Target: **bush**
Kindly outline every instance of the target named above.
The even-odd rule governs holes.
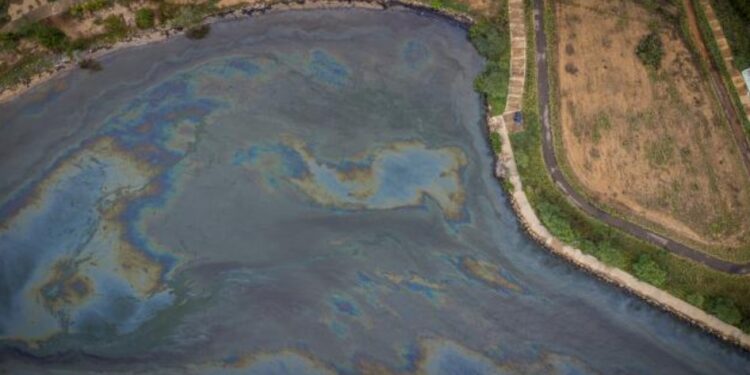
[[[436,9],[447,9],[454,10],[460,12],[468,13],[470,10],[468,5],[464,3],[458,1],[452,0],[430,0],[430,6]]]
[[[476,77],[474,84],[475,90],[484,95],[491,107],[494,113],[503,112],[505,103],[507,95],[508,85],[509,69],[508,65],[497,61],[490,61],[480,75]]]
[[[484,70],[474,81],[475,90],[484,95],[492,110],[493,114],[500,114],[504,109],[507,96],[510,60],[510,42],[507,22],[503,16],[492,19],[485,19],[473,24],[469,31],[469,38],[479,54],[487,60],[487,64]]]
[[[164,19],[169,19],[172,27],[179,28],[194,28],[199,26],[205,17],[211,14],[217,10],[214,2],[192,5],[183,5],[177,8],[170,6],[160,6],[160,11],[163,11]]]
[[[39,42],[45,47],[58,52],[62,51],[66,48],[67,38],[66,34],[59,29],[49,26],[51,27],[47,27],[41,28],[39,32],[36,36]]]
[[[79,18],[83,17],[86,13],[92,13],[110,6],[113,3],[109,0],[88,0],[82,3],[74,5],[68,10],[69,14],[74,17]]]
[[[579,244],[578,237],[571,226],[569,217],[561,210],[560,206],[542,200],[537,206],[538,213],[542,222],[548,230],[565,243],[571,244],[575,246]]]
[[[37,22],[33,23],[29,23],[21,26],[16,35],[19,38],[34,38],[43,46],[53,51],[58,52],[64,51],[67,47],[68,41],[66,34],[59,29],[53,26]]]
[[[652,32],[642,38],[635,50],[636,54],[645,66],[659,69],[664,53],[663,45],[660,38],[656,33]]]
[[[140,8],[135,13],[135,20],[136,26],[140,29],[149,29],[153,27],[155,23],[155,14],[153,10],[148,8]]]
[[[500,154],[502,150],[502,144],[500,135],[497,132],[491,131],[489,137],[492,150],[495,154]]]
[[[699,308],[703,309],[705,304],[706,299],[705,298],[702,294],[696,293],[691,294],[687,295],[686,300],[689,303]]]
[[[7,0],[0,0],[0,27],[1,27],[5,24],[10,21],[10,17],[7,13],[8,7],[11,1]]]
[[[185,33],[185,34],[187,38],[196,40],[197,39],[202,39],[206,37],[209,33],[210,31],[210,26],[208,25],[201,25],[201,26],[189,28]]]
[[[665,285],[668,275],[666,271],[648,255],[641,255],[633,265],[633,268],[635,276],[644,281],[658,287]]]
[[[509,46],[507,27],[507,23],[499,19],[495,20],[491,19],[486,19],[478,22],[471,26],[469,33],[469,37],[471,42],[480,54],[488,60],[493,61],[500,60],[504,51],[508,50]]]
[[[94,72],[97,72],[102,70],[102,68],[101,64],[97,61],[91,58],[87,58],[85,59],[84,59],[79,62],[79,66],[81,69],[90,70]]]
[[[607,265],[623,269],[627,267],[628,263],[627,259],[623,253],[623,252],[614,247],[608,242],[600,242],[591,252],[599,259]]]
[[[48,56],[41,54],[29,54],[22,57],[20,61],[19,61],[8,69],[0,66],[0,89],[5,88],[24,83],[28,83],[31,77],[52,67],[51,60],[46,57]]]
[[[103,20],[103,24],[106,32],[106,37],[112,40],[116,40],[124,38],[129,33],[128,27],[122,15],[111,15]]]
[[[708,305],[708,311],[724,322],[736,326],[742,322],[742,314],[735,304],[731,299],[723,298],[722,297],[712,299]]]
[[[0,51],[5,50],[13,50],[17,47],[20,40],[20,35],[13,33],[0,33]]]

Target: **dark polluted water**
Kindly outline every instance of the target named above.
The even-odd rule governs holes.
[[[103,73],[72,72],[0,108],[0,368],[8,373],[302,374],[353,373],[425,373],[430,374],[749,373],[748,355],[554,258],[523,234],[495,178],[484,132],[483,111],[471,83],[483,64],[461,29],[442,20],[405,11],[323,10],[275,13],[253,19],[215,24],[209,37],[201,41],[175,40],[115,53],[103,60]]]

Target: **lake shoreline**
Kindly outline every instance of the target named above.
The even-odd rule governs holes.
[[[585,254],[573,254],[574,251],[581,251],[563,244],[557,239],[535,229],[539,218],[528,218],[528,210],[533,215],[533,210],[518,200],[512,192],[507,192],[508,199],[524,231],[538,244],[588,273],[621,289],[719,338],[723,341],[738,346],[746,351],[750,351],[750,340],[747,334],[737,334],[738,329],[725,323],[659,288],[643,283],[624,271],[606,266],[598,260]],[[345,1],[325,0],[282,3],[276,2],[267,2],[219,12],[218,14],[207,18],[205,24],[243,20],[247,18],[276,12],[351,8],[375,10],[402,9],[431,17],[437,17],[465,29],[475,22],[472,18],[464,14],[447,10],[439,10],[420,2],[404,0],[357,0]],[[110,46],[98,48],[81,55],[81,58],[99,59],[108,55],[128,48],[148,45],[166,41],[184,34],[185,30],[174,28],[162,28],[138,35]],[[49,70],[34,77],[27,83],[6,89],[0,92],[0,103],[10,102],[27,93],[42,84],[78,68],[78,61],[66,58]],[[491,115],[487,112],[486,124],[491,122]],[[524,193],[519,181],[519,186],[514,190]],[[629,279],[635,280],[639,285],[633,285]],[[506,149],[511,149],[509,140]],[[735,328],[727,332],[727,327]]]
[[[375,10],[402,9],[419,13],[421,15],[440,18],[463,29],[467,29],[474,23],[474,19],[463,13],[433,8],[420,2],[408,0],[304,0],[293,2],[264,1],[260,3],[221,11],[215,15],[207,17],[202,24],[209,25],[220,22],[234,21],[276,12],[333,9],[364,9]],[[0,92],[0,104],[12,101],[42,84],[78,68],[78,63],[84,59],[99,59],[115,52],[130,48],[153,44],[165,41],[184,34],[186,30],[181,28],[166,27],[148,31],[111,45],[92,49],[74,59],[68,57],[60,58],[52,68],[34,76],[27,82],[6,88]]]

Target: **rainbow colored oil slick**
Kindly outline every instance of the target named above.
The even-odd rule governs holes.
[[[103,60],[103,73],[74,72],[0,107],[0,254],[0,373],[294,374],[432,374],[723,373],[750,369],[747,355],[562,263],[531,242],[520,229],[493,175],[480,98],[473,90],[473,80],[483,64],[460,28],[440,19],[403,11],[333,10],[277,13],[247,20],[215,24],[206,40],[180,39],[116,53]]]

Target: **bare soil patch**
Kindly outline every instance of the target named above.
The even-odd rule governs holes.
[[[648,11],[632,1],[565,0],[558,3],[557,14],[558,19],[557,72],[559,79],[559,133],[562,149],[558,151],[570,177],[591,198],[600,205],[678,240],[697,246],[718,257],[736,261],[750,261],[750,182],[730,130],[694,56],[681,36],[677,25],[670,24],[659,14]],[[664,45],[665,54],[659,70],[647,69],[636,56],[635,49],[641,37],[656,31]]]

